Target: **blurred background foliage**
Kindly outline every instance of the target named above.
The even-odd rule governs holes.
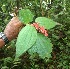
[[[6,46],[1,49],[0,50],[0,69],[70,69],[70,0],[0,0],[0,32],[3,31],[4,31],[5,27],[12,17],[14,12],[15,13],[17,14],[18,10],[23,8],[27,8],[30,9],[35,16],[34,15],[34,20],[37,17],[42,16],[47,17],[54,20],[55,21],[61,24],[59,25],[54,28],[50,30],[49,31],[49,37],[52,41],[53,45],[53,50],[51,54],[53,56],[47,61],[46,57],[45,59],[42,59],[38,56],[34,57],[36,58],[31,57],[28,53],[25,53],[21,58],[23,59],[15,59],[14,61],[15,53],[15,45],[16,39],[12,41]]]

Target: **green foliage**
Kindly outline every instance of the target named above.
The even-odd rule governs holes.
[[[10,57],[8,57],[4,59],[4,65],[8,66],[12,63],[13,59]]]
[[[21,61],[18,60],[18,61],[11,63],[12,64],[8,66],[4,65],[4,60],[2,60],[10,56],[14,61],[15,55],[15,46],[16,40],[14,40],[7,45],[5,46],[1,49],[0,50],[0,69],[2,68],[17,69],[70,69],[70,32],[69,34],[70,28],[70,0],[51,0],[52,1],[50,5],[50,0],[4,0],[0,0],[0,31],[4,31],[6,25],[10,20],[12,18],[10,14],[15,13],[16,13],[16,9],[21,9],[21,8],[25,9],[29,9],[35,16],[34,19],[35,21],[35,18],[39,17],[43,17],[41,16],[46,17],[52,19],[57,22],[63,25],[54,27],[54,29],[51,29],[47,32],[49,32],[49,39],[50,37],[52,44],[53,42],[53,50],[51,54],[52,54],[52,56],[47,63],[46,61],[45,63],[45,59],[42,60],[42,59],[36,56],[33,60],[28,58],[30,57],[30,55],[26,53],[23,55]],[[4,9],[3,7],[4,5]]]
[[[33,15],[29,9],[21,9],[23,10],[19,10],[19,20],[24,24],[28,24],[28,23],[33,21]]]
[[[34,27],[33,27],[29,25],[28,25],[24,27],[20,32],[17,39],[16,46],[16,57],[19,57],[20,56],[30,48],[31,48],[36,41],[37,37],[37,32]]]
[[[40,36],[42,35],[38,34],[38,37],[36,42],[36,38],[33,37],[37,37],[37,34],[35,28],[33,31],[33,28],[29,28],[32,26],[27,26],[23,29],[22,30],[19,34],[16,45],[16,57],[18,57],[22,55],[24,53],[29,49],[31,48],[32,49],[28,51],[31,51],[28,53],[32,54],[30,53],[36,53],[37,52],[42,59],[43,57],[43,59],[47,57],[48,58],[50,58],[52,50],[52,44],[49,39],[49,38],[44,37],[46,36]],[[37,18],[36,18],[35,22],[39,23],[39,24],[47,29],[54,28],[52,27],[56,26],[56,22],[53,21],[53,20],[43,17],[39,17]],[[23,10],[25,9],[23,9],[19,11],[19,19],[21,19],[21,22],[24,21],[23,23],[25,24],[30,22],[30,17],[32,21],[33,17],[32,19],[31,16],[32,14],[30,13],[32,12],[27,9]],[[33,48],[30,47],[34,46],[33,47]],[[32,31],[29,31],[30,30]]]
[[[45,27],[45,29],[50,29],[56,26],[58,24],[56,22],[52,20],[45,17],[39,17],[35,19],[35,22],[38,22],[40,25]]]
[[[35,53],[38,53],[40,57],[44,59],[45,58],[47,57],[49,59],[51,55],[52,49],[52,45],[51,40],[47,37],[46,37],[43,35],[39,33],[38,34],[37,41],[36,42],[28,51],[31,55]]]
[[[10,69],[6,66],[5,66],[0,69]]]

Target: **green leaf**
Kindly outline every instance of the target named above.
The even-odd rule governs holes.
[[[2,31],[0,27],[0,33]]]
[[[56,26],[58,24],[52,20],[45,17],[39,17],[35,19],[35,22],[39,23],[40,25],[45,27],[45,29],[50,29]]]
[[[4,3],[2,6],[3,7],[1,7],[3,12],[7,11],[6,10],[6,7]]]
[[[19,19],[22,23],[27,24],[30,22],[34,21],[33,20],[34,15],[32,13],[29,9],[21,9],[23,10],[19,10]]]
[[[29,54],[31,54],[31,55],[35,53],[38,53],[40,57],[44,59],[45,57],[50,58],[51,56],[51,54],[50,54],[52,51],[52,45],[51,40],[47,37],[46,37],[43,35],[38,33],[38,35],[36,43],[28,50]]]
[[[20,32],[17,39],[16,46],[16,57],[19,57],[20,56],[25,52],[31,47],[32,47],[35,42],[36,42],[37,37],[37,33],[36,29],[32,26],[30,25],[28,25],[24,27]]]

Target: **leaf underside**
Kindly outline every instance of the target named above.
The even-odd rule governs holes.
[[[50,29],[56,26],[58,24],[56,22],[48,18],[44,17],[39,17],[35,19],[35,22],[39,23],[40,25],[45,27],[45,29]]]
[[[24,27],[20,32],[17,39],[16,46],[16,57],[18,57],[22,55],[24,53],[31,47],[33,46],[33,45],[36,41],[37,37],[37,33],[36,29],[32,26],[30,25],[28,25]]]
[[[31,55],[35,53],[38,53],[40,57],[44,59],[45,57],[50,58],[51,56],[52,48],[52,44],[50,39],[49,38],[44,36],[44,35],[38,33],[38,35],[36,43],[28,50],[29,54],[31,54]]]
[[[19,10],[19,19],[23,24],[27,24],[33,21],[34,14],[33,16],[32,12],[28,9],[21,9],[23,10]]]

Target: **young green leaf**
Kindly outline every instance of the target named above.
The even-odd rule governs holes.
[[[45,27],[45,29],[50,29],[56,26],[58,24],[56,22],[52,20],[45,17],[39,17],[35,19],[35,22],[39,23],[40,25]]]
[[[29,54],[33,55],[31,54],[35,53],[38,53],[40,57],[44,59],[45,57],[50,58],[51,54],[50,54],[52,51],[52,44],[49,38],[44,36],[44,35],[38,33],[38,35],[36,43],[28,50]]]
[[[32,26],[30,25],[28,25],[24,27],[20,32],[17,39],[16,46],[16,57],[19,57],[20,56],[25,52],[31,47],[32,47],[35,42],[36,42],[37,37],[37,33],[36,29]]]
[[[19,10],[19,19],[22,23],[27,24],[30,22],[34,21],[33,20],[34,15],[32,13],[29,9],[21,9],[23,10]]]

